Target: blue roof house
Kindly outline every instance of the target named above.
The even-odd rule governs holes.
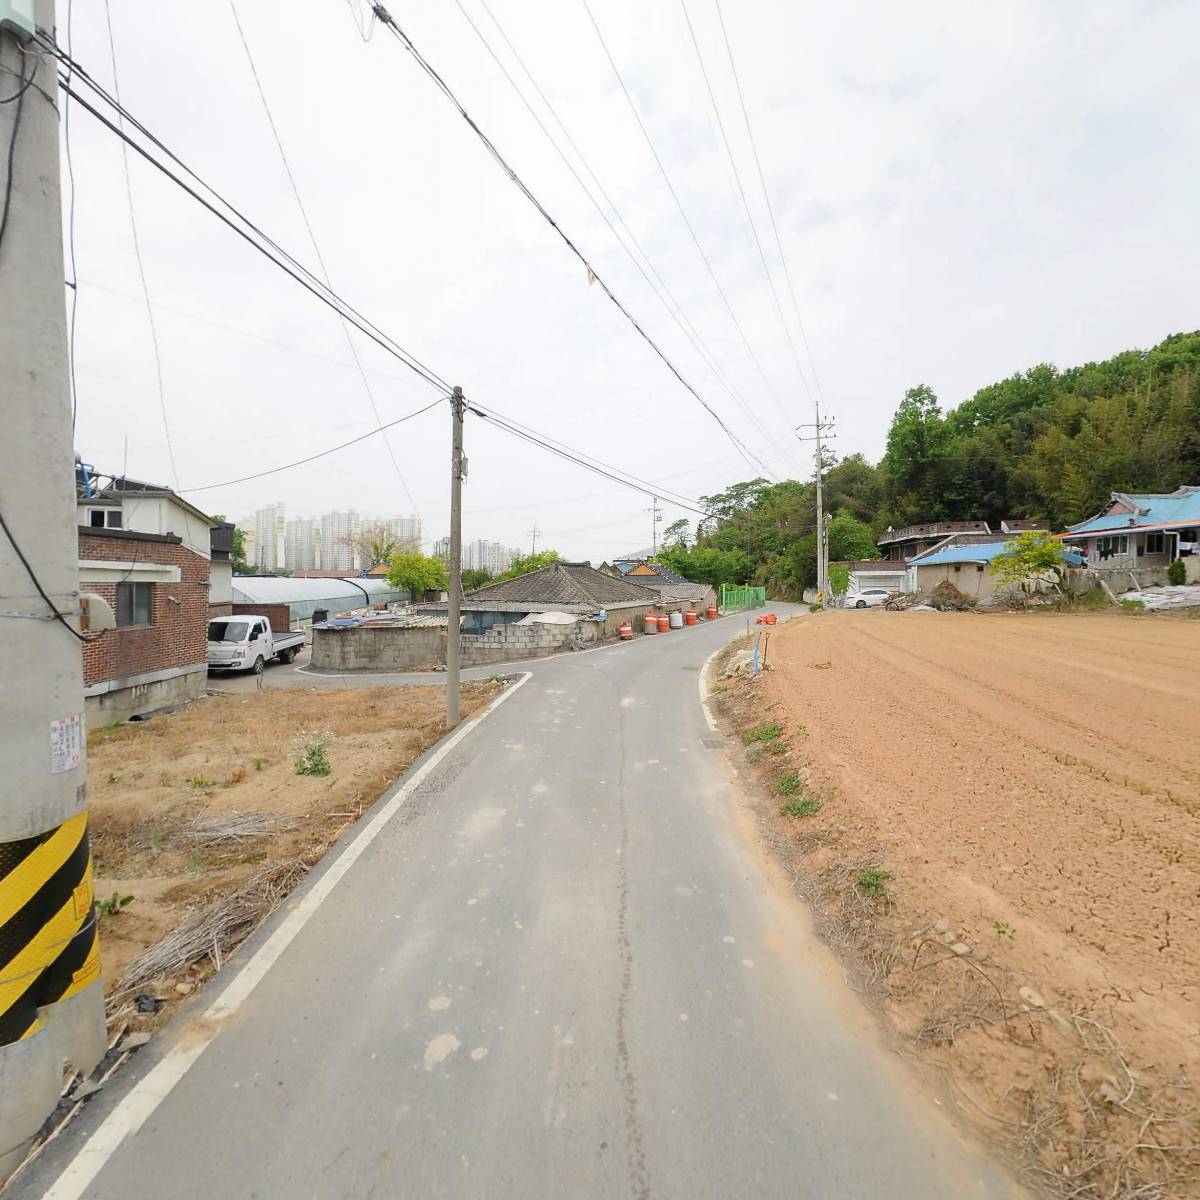
[[[995,591],[997,584],[996,578],[989,569],[992,560],[1011,540],[1006,536],[976,534],[961,540],[948,541],[908,561],[906,577],[906,590],[929,596],[940,582],[949,581],[973,602],[985,599]],[[1064,546],[1062,553],[1065,566],[1082,566],[1084,562],[1082,555]]]
[[[1108,504],[1095,516],[1069,527],[1063,538],[1085,555],[1089,567],[1130,569],[1167,566],[1172,560],[1200,554],[1200,486],[1181,486],[1174,492],[1162,494],[1130,494],[1114,492]]]

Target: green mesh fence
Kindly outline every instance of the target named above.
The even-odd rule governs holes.
[[[741,586],[721,584],[720,604],[721,610],[726,612],[737,611],[755,607],[766,606],[766,591],[764,587]]]

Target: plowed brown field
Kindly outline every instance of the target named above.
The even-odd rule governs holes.
[[[884,991],[898,1025],[944,1055],[966,1078],[971,1100],[1064,1180],[1061,1192],[1072,1195],[1194,1195],[1194,1096],[1183,1081],[1200,1086],[1200,622],[1120,615],[826,612],[791,622],[770,640],[772,671],[756,688],[758,710],[783,723],[791,758],[770,760],[771,772],[795,765],[824,807],[816,817],[783,822],[826,877],[837,858],[871,860],[891,874],[881,923],[905,946],[887,973]],[[1008,1011],[985,1010],[945,974],[956,966],[970,981],[985,974]],[[917,949],[928,964],[930,944],[949,966],[923,975],[905,965]],[[1157,1174],[1168,1190],[1134,1192]],[[942,1019],[962,999],[962,1021]],[[958,940],[957,964],[947,944]],[[934,995],[927,981],[942,975]]]

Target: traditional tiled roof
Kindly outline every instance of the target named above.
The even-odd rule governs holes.
[[[505,602],[514,606],[520,601],[540,605],[591,605],[597,608],[621,604],[654,603],[658,597],[657,592],[626,579],[613,577],[584,563],[555,562],[544,568],[488,585],[466,595],[463,600],[474,608],[484,607],[490,601]]]

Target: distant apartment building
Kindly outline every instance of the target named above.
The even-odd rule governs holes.
[[[478,539],[463,546],[462,565],[465,570],[485,570],[494,575],[499,574],[508,569],[511,561],[511,551],[498,542]]]
[[[450,542],[449,537],[443,537],[436,540],[433,544],[432,553],[433,557],[448,560],[449,556]]]
[[[330,512],[320,517],[321,569],[356,573],[362,568],[362,556],[359,547],[362,534],[362,521],[355,509],[344,512]]]
[[[286,506],[282,501],[257,509],[253,517],[254,547],[254,559],[247,558],[261,571],[272,572],[285,568]]]
[[[285,529],[285,566],[290,571],[319,569],[321,561],[321,527],[319,522],[311,518],[297,518],[287,522]]]
[[[423,531],[420,518],[414,515],[382,518],[377,521],[368,520],[363,523],[369,528],[381,527],[387,530],[397,543],[397,549],[401,552],[420,552]]]

